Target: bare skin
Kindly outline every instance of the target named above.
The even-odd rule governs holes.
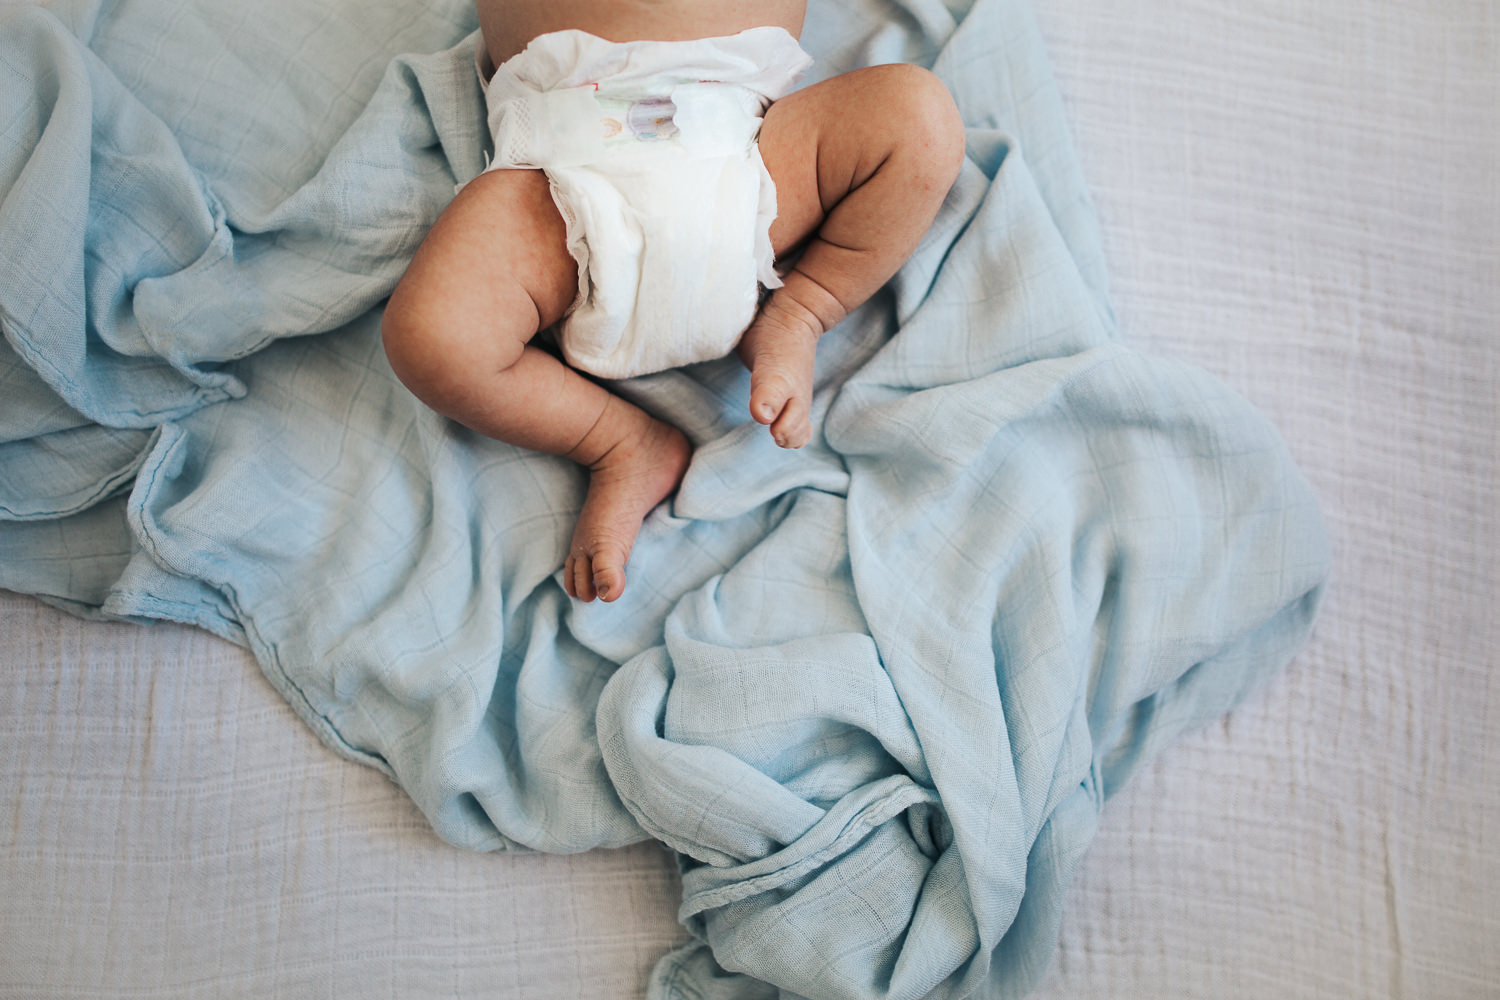
[[[654,40],[682,40],[730,35],[759,25],[781,26],[794,36],[801,35],[806,6],[805,0],[477,0],[477,10],[486,48],[494,66],[521,52],[535,36],[564,29],[580,29],[611,41]]]
[[[541,171],[496,169],[468,184],[434,225],[389,301],[383,331],[387,355],[401,380],[430,407],[475,430],[518,446],[570,458],[590,470],[589,486],[564,566],[564,588],[579,601],[617,600],[625,586],[625,566],[644,517],[679,486],[692,454],[685,435],[581,375],[530,342],[535,334],[561,320],[577,292],[577,267],[566,248],[564,227]],[[760,154],[776,186],[778,213],[769,233],[778,259],[799,257],[743,335],[736,352],[751,373],[750,414],[784,448],[800,448],[810,440],[814,351],[819,337],[881,287],[906,260],[931,223],[963,160],[963,130],[950,96],[934,76],[917,67],[893,64],[854,71],[793,93],[767,109],[759,137]],[[800,33],[803,0],[745,3],[714,0],[478,0],[487,49],[496,64],[520,51],[538,33],[572,27],[616,41],[710,37],[769,23]]]

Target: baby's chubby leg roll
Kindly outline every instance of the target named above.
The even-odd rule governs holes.
[[[935,75],[919,67],[902,64],[871,67],[837,76],[785,97],[768,108],[760,134],[760,153],[776,186],[778,213],[770,234],[778,259],[800,253],[780,288],[771,293],[742,339],[738,353],[751,372],[750,416],[767,426],[782,447],[799,447],[808,441],[813,359],[816,339],[860,305],[896,273],[923,237],[957,176],[964,154],[964,127],[951,96]]]
[[[619,398],[528,342],[538,330],[559,320],[577,292],[576,266],[566,249],[563,226],[541,173],[520,170],[484,173],[461,192],[430,232],[392,296],[383,323],[383,340],[392,368],[413,393],[433,409],[481,433],[524,448],[567,457],[590,469],[589,487],[569,549],[564,582],[569,595],[585,601],[618,599],[624,588],[624,567],[643,519],[679,485],[692,452],[683,434]]]

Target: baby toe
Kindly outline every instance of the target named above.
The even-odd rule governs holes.
[[[567,590],[570,596],[584,603],[592,602],[597,596],[593,581],[595,576],[591,561],[587,556],[576,555],[568,557],[564,575]]]
[[[806,402],[798,396],[788,400],[779,417],[771,426],[772,437],[780,447],[791,449],[801,448],[809,441],[811,434],[811,426]]]
[[[752,380],[750,411],[753,418],[762,425],[770,425],[783,414],[791,394],[791,389],[786,380],[778,376],[771,376]]]

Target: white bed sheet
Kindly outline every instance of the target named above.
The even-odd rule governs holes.
[[[1488,0],[1433,0],[1404,4],[1081,0],[1039,9],[1102,219],[1117,309],[1133,343],[1213,370],[1276,421],[1324,502],[1336,551],[1335,579],[1312,644],[1272,686],[1221,723],[1177,743],[1110,802],[1076,883],[1043,997],[1489,997],[1500,995],[1500,697],[1496,508],[1500,485],[1500,11]],[[669,855],[653,845],[573,857],[469,855],[441,844],[394,784],[323,749],[238,648],[188,628],[87,624],[13,594],[0,594],[0,997],[640,997],[654,959],[685,935],[673,920],[678,886]]]
[[[1189,359],[1218,374],[1273,417],[1324,502],[1337,558],[1328,600],[1312,644],[1275,685],[1220,724],[1175,746],[1109,805],[1074,892],[1048,997],[1500,997],[1500,669],[1497,510],[1500,450],[1500,10],[1494,3],[1172,3],[1076,4],[1040,11],[1102,218],[1117,303],[1128,337],[1145,349]]]

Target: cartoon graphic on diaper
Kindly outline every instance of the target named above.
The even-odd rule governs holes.
[[[600,120],[605,141],[628,142],[634,141],[645,142],[668,141],[678,137],[679,131],[674,119],[677,109],[670,97],[652,97],[636,100],[614,98],[596,95],[596,99],[606,114]]]
[[[627,122],[632,132],[639,141],[651,141],[671,139],[679,133],[674,121],[674,116],[677,110],[670,98],[650,98],[633,103],[627,115]]]

